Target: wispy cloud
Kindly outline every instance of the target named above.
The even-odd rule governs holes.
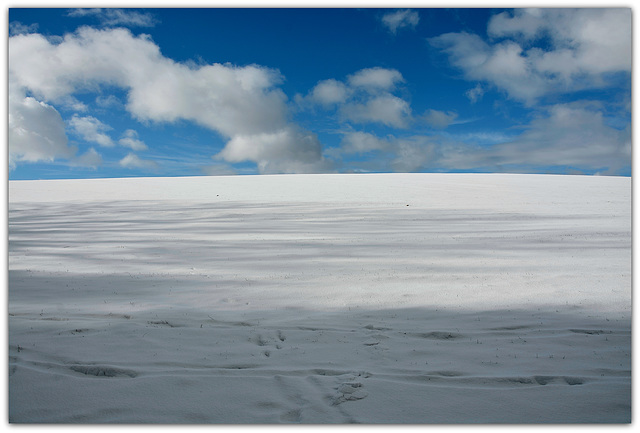
[[[39,26],[37,23],[29,24],[31,25],[26,25],[20,22],[14,21],[9,23],[9,35],[12,36],[20,34],[27,34],[36,32]]]
[[[81,8],[77,9],[73,9],[68,12],[68,16],[73,17],[94,17],[100,21],[102,25],[107,26],[149,27],[153,27],[157,24],[157,20],[154,15],[148,12],[143,12],[126,9],[102,8],[96,8],[84,9]]]
[[[135,168],[150,169],[154,169],[158,168],[158,164],[154,161],[148,160],[143,160],[133,153],[128,153],[124,158],[119,161],[119,165],[125,168]]]
[[[428,166],[434,159],[436,154],[438,141],[433,136],[419,135],[413,135],[402,137],[391,135],[380,137],[371,133],[359,131],[346,132],[339,147],[328,150],[327,155],[340,160],[343,156],[355,154],[366,156],[354,165],[366,171],[381,171],[412,172],[421,170]],[[384,154],[385,158],[380,158],[380,153]]]
[[[93,148],[91,148],[83,154],[75,158],[70,161],[70,165],[91,168],[95,169],[102,165],[103,161],[102,156]]]
[[[499,171],[517,166],[533,171],[544,171],[551,167],[570,167],[587,172],[597,169],[610,174],[617,174],[629,164],[631,152],[631,128],[620,130],[607,125],[602,108],[599,104],[577,103],[557,104],[547,107],[525,127],[523,132],[511,137],[500,134],[481,133],[477,137],[469,136],[458,136],[458,144],[443,150],[439,163],[442,167],[456,167],[463,170],[476,169],[480,168],[493,171]],[[480,147],[471,143],[483,144]]]
[[[228,164],[220,163],[215,163],[201,167],[201,172],[208,176],[225,176],[234,175],[238,174],[236,170]]]
[[[479,83],[473,88],[468,90],[465,94],[472,104],[477,102],[482,99],[483,96],[485,92],[485,90]]]
[[[359,165],[369,170],[416,171],[441,171],[454,170],[500,172],[505,171],[544,172],[568,167],[586,173],[597,171],[606,174],[619,174],[628,167],[631,154],[631,128],[617,129],[607,124],[605,113],[600,104],[594,103],[575,102],[566,104],[555,104],[540,110],[535,118],[516,132],[508,135],[502,131],[484,131],[453,134],[439,131],[426,135],[395,136],[391,135],[381,136],[359,131],[345,131],[340,147],[330,149],[327,153],[332,158],[340,159],[346,155],[356,154],[365,156]],[[387,158],[380,158],[379,152],[384,152]]]
[[[399,29],[406,28],[414,29],[419,22],[419,16],[418,12],[406,9],[408,10],[400,10],[384,14],[381,19],[383,24],[391,33],[396,34]]]

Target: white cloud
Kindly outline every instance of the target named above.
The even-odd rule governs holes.
[[[287,116],[286,97],[282,91],[273,87],[281,81],[281,75],[276,71],[256,66],[238,67],[217,64],[203,66],[196,71],[179,64],[163,62],[158,65],[155,73],[145,77],[137,77],[130,92],[127,107],[135,116],[142,120],[165,121],[171,122],[180,119],[192,120],[204,126],[217,131],[228,137],[274,131],[285,125]]]
[[[127,110],[140,120],[171,122],[181,119],[190,120],[220,132],[228,137],[238,134],[254,133],[278,129],[285,124],[287,112],[285,95],[277,86],[283,80],[278,71],[253,65],[244,67],[217,64],[189,67],[162,56],[158,47],[146,35],[134,36],[126,29],[99,30],[83,27],[74,34],[67,35],[61,43],[53,44],[40,35],[20,35],[9,39],[9,72],[18,84],[46,101],[56,101],[79,90],[97,90],[101,84],[116,85],[128,90]]]
[[[345,154],[365,154],[372,151],[383,151],[388,156],[384,158],[375,157],[357,164],[369,171],[413,172],[422,170],[435,160],[435,143],[430,136],[421,136],[397,137],[390,135],[382,138],[370,133],[360,132],[351,132],[344,135],[340,148],[331,149],[330,155],[338,158]]]
[[[79,166],[92,168],[96,168],[101,165],[103,161],[101,156],[94,148],[90,148],[87,152],[71,160],[70,164],[74,166]]]
[[[367,99],[365,102],[350,102],[341,107],[340,112],[344,119],[359,123],[381,123],[388,126],[399,128],[406,128],[411,118],[411,109],[408,102],[400,98],[390,94],[384,94]]]
[[[457,113],[449,111],[447,112],[431,109],[429,109],[425,112],[424,117],[425,121],[431,126],[438,129],[442,129],[446,128],[454,122],[458,116]]]
[[[485,92],[485,89],[478,83],[474,88],[470,89],[466,92],[465,91],[465,96],[467,96],[471,103],[475,103],[482,98]]]
[[[232,167],[226,164],[222,163],[213,163],[215,164],[208,165],[201,168],[203,173],[208,176],[225,176],[234,175],[238,174],[236,170]]]
[[[115,145],[112,139],[106,134],[104,132],[113,129],[92,116],[79,117],[78,115],[74,114],[69,123],[74,133],[82,137],[86,141],[96,143],[105,147],[111,147]]]
[[[511,97],[528,102],[533,102],[539,97],[550,91],[552,83],[543,76],[535,73],[532,69],[526,58],[521,55],[522,50],[516,43],[509,41],[492,46],[483,41],[478,35],[464,33],[450,33],[429,39],[432,45],[445,51],[449,56],[451,63],[464,71],[466,78],[475,81],[486,81],[508,92]]]
[[[583,72],[590,74],[631,70],[631,8],[596,9],[591,7],[581,9],[517,9],[511,13],[504,12],[494,17],[488,25],[488,33],[495,37],[522,37],[528,41],[544,36],[551,37],[553,50],[541,53],[536,60],[536,66],[541,72],[556,73],[566,77]]]
[[[72,96],[66,96],[60,100],[63,107],[77,112],[85,112],[89,110],[89,107],[85,104]]]
[[[279,87],[284,77],[276,70],[255,65],[240,67],[227,64],[193,65],[180,64],[161,55],[159,48],[147,35],[134,36],[126,28],[97,30],[84,26],[75,33],[66,35],[61,41],[51,41],[38,34],[13,36],[9,40],[9,76],[18,88],[27,90],[37,98],[45,102],[60,103],[70,95],[80,91],[100,91],[103,86],[116,86],[127,90],[126,108],[137,120],[157,122],[192,121],[219,133],[234,143],[241,141],[247,136],[266,137],[277,135],[279,131],[289,128],[287,98]],[[93,129],[87,118],[77,118],[73,130],[104,146],[109,143],[103,129],[93,121]],[[301,145],[301,150],[289,152],[285,159],[295,165],[294,156],[304,157],[297,162],[309,164],[306,140],[288,140],[289,145]],[[114,99],[104,95],[100,101],[111,103]],[[124,145],[132,145],[131,140],[125,140]]]
[[[347,77],[346,83],[333,79],[324,80],[317,83],[305,98],[300,96],[296,99],[300,106],[304,106],[310,103],[317,104],[326,109],[337,107],[338,115],[342,120],[357,123],[380,123],[391,127],[406,128],[412,120],[410,104],[405,100],[392,94],[398,83],[405,82],[400,72],[394,69],[387,69],[379,67],[360,69]]]
[[[352,163],[354,168],[366,171],[380,171],[413,172],[421,170],[430,165],[436,158],[436,141],[430,136],[423,136],[417,135],[413,136],[399,137],[392,135],[381,137],[371,133],[360,131],[347,131],[344,135],[339,147],[328,149],[327,155],[336,159],[340,159],[347,155],[357,154],[366,156],[369,152],[373,152],[369,157]],[[385,157],[380,157],[378,152],[384,152]]]
[[[122,102],[114,95],[100,95],[96,97],[95,101],[98,106],[102,108],[119,107],[123,106]]]
[[[537,8],[523,8],[521,9],[515,9],[511,12],[503,12],[492,17],[487,26],[487,30],[488,34],[494,37],[499,37],[510,34],[518,34],[528,39],[534,38],[542,33],[545,23],[541,20],[544,10]]]
[[[129,153],[129,154],[119,161],[119,165],[125,168],[135,168],[150,169],[154,169],[158,167],[158,165],[156,162],[149,160],[143,160],[133,153]]]
[[[82,17],[93,16],[100,20],[101,24],[107,26],[114,26],[151,27],[155,26],[157,22],[156,18],[151,13],[111,8],[107,8],[103,9],[99,8],[91,8],[89,9],[72,9],[67,15],[71,17]]]
[[[394,34],[396,33],[398,29],[405,28],[415,28],[419,21],[419,15],[416,11],[408,10],[397,10],[399,11],[386,13],[381,19],[382,23]]]
[[[118,142],[120,145],[131,148],[132,150],[139,151],[149,149],[144,142],[138,139],[138,134],[135,130],[129,129],[124,132],[122,138]]]
[[[501,167],[518,166],[532,168],[540,168],[566,166],[584,170],[606,169],[609,174],[631,166],[631,133],[629,127],[621,130],[607,126],[603,112],[597,104],[572,103],[549,106],[544,114],[531,121],[522,134],[508,141],[490,146],[475,147],[470,145],[466,146],[462,143],[443,152],[443,156],[440,160],[441,165],[449,168],[468,169],[482,167],[497,170]]]
[[[20,34],[25,34],[32,33],[36,32],[39,26],[36,22],[30,25],[26,25],[20,22],[13,21],[9,23],[9,35],[12,36]]]
[[[391,162],[392,169],[396,172],[414,172],[422,170],[434,159],[435,151],[435,144],[431,142],[430,138],[425,136],[418,136],[405,139],[398,139],[395,144],[395,157]]]
[[[489,44],[476,35],[463,32],[445,34],[429,39],[431,44],[447,53],[452,64],[463,71],[467,79],[488,82],[505,91],[512,97],[530,104],[548,93],[570,92],[587,88],[607,87],[608,83],[604,74],[616,72],[631,72],[631,9],[620,8],[608,9],[579,9],[517,9],[513,12],[504,12],[493,17],[488,25],[488,33],[495,39]]]
[[[68,141],[65,131],[65,124],[57,110],[53,107],[32,97],[26,97],[21,92],[10,85],[8,122],[9,162],[11,167],[15,168],[16,162],[23,161],[33,162],[42,161],[53,161],[58,158],[67,159],[71,158],[76,152],[75,148],[68,146]]]
[[[378,67],[368,68],[357,71],[356,73],[348,77],[348,82],[351,86],[363,88],[372,91],[389,91],[394,89],[397,83],[405,81],[404,80],[400,72],[394,69],[389,69]]]
[[[370,133],[357,131],[345,134],[342,140],[340,148],[340,152],[351,154],[356,153],[361,154],[378,150],[385,151],[390,149],[391,145],[390,141],[387,139],[382,139]]]
[[[273,173],[280,172],[299,173],[322,172],[330,170],[330,164],[321,157],[322,146],[316,135],[295,125],[288,125],[276,131],[255,134],[237,135],[233,137],[216,157],[231,163],[247,161],[252,161],[256,163],[261,173]]]
[[[345,102],[349,95],[350,91],[345,84],[334,79],[327,79],[319,82],[311,91],[309,95],[309,99],[314,102],[324,106],[329,106]]]
[[[453,135],[441,132],[432,134],[397,137],[390,135],[380,137],[370,133],[352,131],[345,133],[340,147],[329,149],[328,155],[337,159],[350,154],[365,154],[375,151],[384,151],[388,158],[380,158],[376,153],[355,164],[368,170],[379,171],[393,170],[397,172],[467,170],[533,172],[562,172],[566,167],[588,173],[598,171],[605,174],[618,174],[631,167],[631,127],[620,129],[609,126],[602,106],[597,103],[576,102],[549,106],[528,124],[521,133],[508,135],[502,132],[488,131]]]
[[[567,165],[581,167],[607,167],[614,170],[630,164],[631,148],[630,128],[619,130],[606,125],[603,113],[598,106],[592,106],[577,103],[554,105],[548,109],[548,115],[532,121],[527,130],[512,142],[496,145],[494,152],[508,163],[522,162],[519,154],[524,153],[527,157],[527,163],[534,163],[540,165]]]

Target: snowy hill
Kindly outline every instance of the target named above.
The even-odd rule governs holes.
[[[30,181],[9,181],[9,416],[11,422],[322,423],[631,422],[631,178],[612,177],[474,174],[355,174]]]

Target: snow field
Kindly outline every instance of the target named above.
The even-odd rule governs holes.
[[[169,423],[522,423],[631,422],[631,216],[630,179],[582,176],[390,174],[384,175],[308,175],[9,182],[9,410],[10,422]]]

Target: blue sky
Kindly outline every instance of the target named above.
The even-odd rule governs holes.
[[[9,10],[8,94],[9,179],[27,179],[297,173],[406,172],[496,172],[631,175],[631,9],[384,9],[380,8],[316,9],[114,9],[13,9]]]

